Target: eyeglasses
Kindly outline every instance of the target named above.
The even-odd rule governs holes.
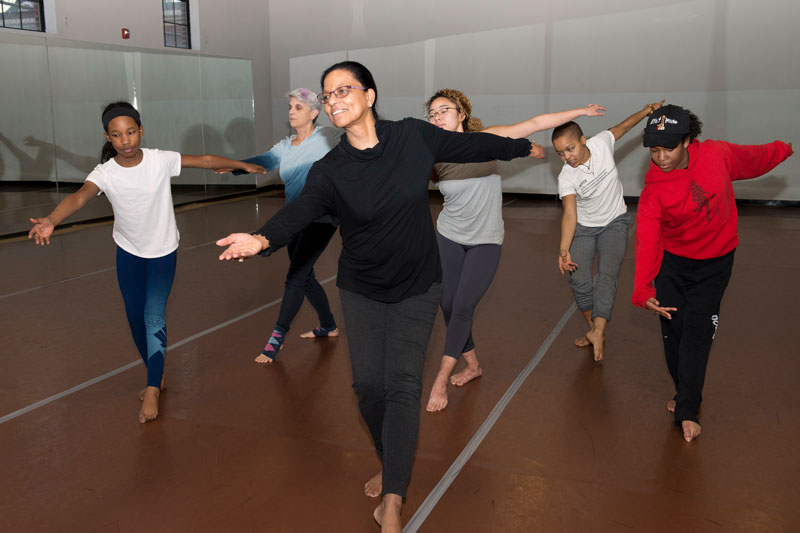
[[[450,110],[456,110],[459,108],[453,107],[441,107],[435,111],[430,111],[426,113],[425,117],[431,120],[437,118],[437,117],[446,113]]]
[[[350,90],[355,89],[367,91],[369,88],[347,85],[343,85],[329,92],[324,92],[320,93],[317,97],[318,101],[322,104],[326,104],[329,100],[334,95],[338,98],[344,98],[349,94]]]

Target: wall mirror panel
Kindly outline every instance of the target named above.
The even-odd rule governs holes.
[[[238,159],[255,154],[252,67],[250,60],[203,56],[196,54],[128,48],[71,41],[45,36],[0,32],[0,137],[0,236],[28,230],[28,217],[45,215],[67,194],[76,190],[99,161],[100,149],[105,141],[99,117],[105,105],[118,100],[130,101],[140,111],[144,128],[143,146],[194,154],[212,153]],[[186,169],[172,181],[175,205],[256,189],[256,176],[235,176],[197,169]],[[70,219],[76,221],[111,215],[110,205],[103,199],[94,201]]]

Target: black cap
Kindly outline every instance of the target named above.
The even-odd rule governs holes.
[[[643,146],[647,147],[660,146],[671,149],[675,147],[682,142],[690,130],[690,118],[688,112],[681,107],[673,105],[666,105],[657,110],[647,118],[643,139]]]

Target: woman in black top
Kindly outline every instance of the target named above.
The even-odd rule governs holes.
[[[254,234],[236,233],[218,241],[217,245],[229,247],[220,255],[220,260],[241,259],[257,254],[268,255],[288,243],[292,236],[319,217],[329,213],[339,218],[342,246],[337,280],[344,314],[353,374],[353,383],[361,414],[370,432],[383,467],[382,473],[370,480],[364,490],[370,496],[384,496],[373,515],[385,531],[401,531],[400,512],[410,474],[419,428],[419,402],[424,359],[441,292],[441,269],[428,198],[428,180],[435,162],[473,162],[529,156],[532,143],[525,139],[508,139],[481,133],[450,133],[420,120],[379,121],[375,110],[378,94],[372,75],[362,64],[348,61],[331,66],[322,74],[320,98],[333,125],[346,130],[339,144],[311,168],[304,190],[296,200],[282,209]]]

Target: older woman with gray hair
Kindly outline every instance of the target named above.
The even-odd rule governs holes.
[[[261,353],[254,360],[259,363],[272,363],[282,347],[287,332],[306,297],[319,316],[319,326],[300,335],[304,338],[327,337],[338,336],[338,330],[324,289],[316,279],[313,268],[315,263],[327,246],[337,227],[336,221],[328,215],[316,220],[291,240],[287,247],[290,258],[290,265],[286,279],[284,292],[277,322]],[[328,153],[338,143],[342,129],[314,126],[320,111],[320,105],[316,93],[304,88],[299,88],[287,93],[289,104],[289,124],[297,132],[285,138],[276,144],[267,152],[243,161],[259,164],[269,171],[278,168],[280,177],[285,185],[286,204],[294,200],[304,188],[308,171],[314,163]]]

